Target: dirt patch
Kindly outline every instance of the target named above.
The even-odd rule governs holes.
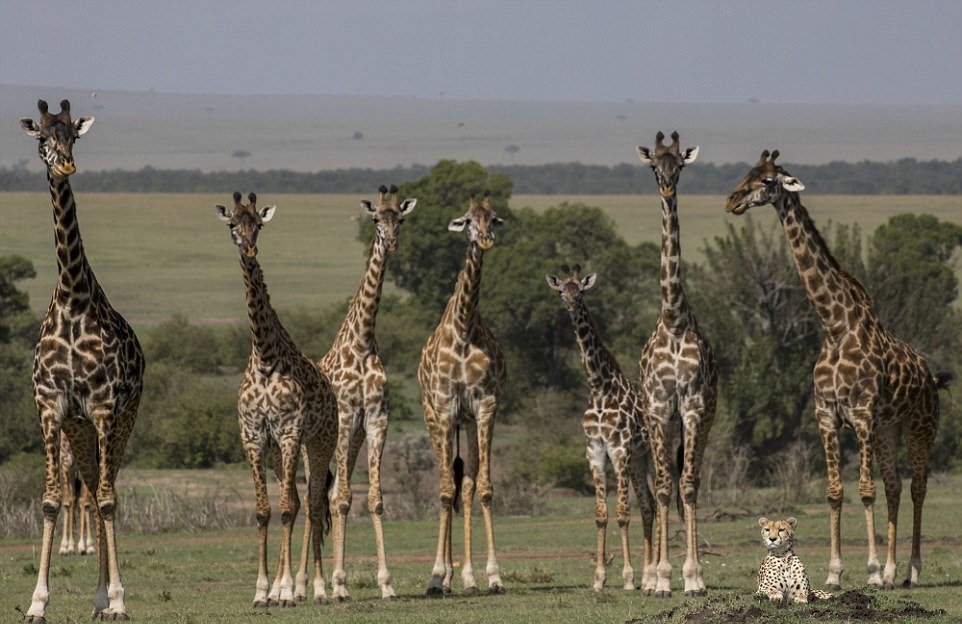
[[[906,617],[923,618],[932,618],[946,615],[943,609],[929,610],[915,602],[901,599],[890,601],[886,605],[875,595],[852,589],[832,599],[803,606],[787,605],[781,608],[770,604],[763,607],[757,604],[735,604],[723,598],[709,599],[699,607],[679,607],[659,613],[651,621],[666,624],[745,624],[752,622],[781,621],[781,617],[771,610],[791,610],[796,616],[807,610],[808,619],[816,620],[854,622],[863,621],[900,621]],[[634,619],[625,624],[639,624],[650,620]]]

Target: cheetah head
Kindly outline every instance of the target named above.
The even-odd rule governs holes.
[[[762,517],[757,520],[761,530],[762,540],[768,550],[774,554],[779,554],[791,549],[794,543],[795,529],[797,525],[797,521],[794,517],[790,517],[784,520],[769,520],[768,518]]]

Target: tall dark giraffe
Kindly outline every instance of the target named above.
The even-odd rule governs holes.
[[[948,386],[949,374],[931,374],[925,360],[910,346],[884,329],[874,309],[870,296],[855,278],[843,270],[832,255],[798,196],[805,186],[775,162],[779,152],[765,150],[755,165],[729,195],[725,211],[739,215],[755,205],[773,204],[784,230],[806,293],[820,320],[825,338],[814,368],[815,414],[824,447],[828,476],[827,496],[830,507],[831,556],[826,586],[838,589],[842,570],[840,530],[843,489],[841,480],[838,431],[843,424],[853,428],[860,447],[859,494],[864,507],[868,542],[868,585],[893,587],[896,573],[896,527],[902,485],[895,459],[902,434],[907,437],[914,515],[911,559],[904,586],[916,586],[921,568],[920,546],[922,509],[926,492],[928,464],[937,430],[939,414],[938,390]],[[872,452],[880,465],[888,506],[887,559],[882,572],[876,550],[874,515],[875,487],[872,472]]]
[[[681,430],[681,450],[683,459],[679,483],[686,533],[686,558],[682,568],[685,596],[700,596],[706,593],[697,547],[697,497],[700,481],[700,470],[709,432],[714,421],[717,395],[717,371],[714,355],[710,345],[700,332],[680,279],[680,243],[677,208],[677,184],[681,169],[695,160],[699,147],[680,150],[678,132],[673,132],[670,146],[663,145],[664,134],[658,131],[654,154],[646,147],[638,146],[638,157],[654,171],[661,199],[662,233],[660,280],[661,312],[640,358],[641,387],[646,399],[646,419],[656,474],[655,491],[658,513],[658,552],[656,596],[670,597],[671,566],[668,556],[667,539],[668,507],[672,489],[671,450],[676,444],[677,428]]]
[[[84,253],[69,176],[77,171],[72,153],[75,141],[89,130],[94,117],[71,119],[69,102],[63,99],[59,115],[50,114],[47,103],[39,100],[40,123],[26,117],[19,121],[27,135],[39,139],[39,154],[46,168],[53,210],[58,279],[49,308],[43,320],[34,361],[33,378],[35,397],[46,453],[42,544],[38,580],[25,621],[43,623],[49,598],[49,565],[56,521],[63,497],[60,469],[61,432],[67,436],[80,474],[92,495],[97,518],[99,579],[94,598],[94,618],[126,620],[127,615],[118,559],[114,524],[117,500],[114,486],[141,399],[144,358],[135,334],[123,317],[114,310],[96,279]]]

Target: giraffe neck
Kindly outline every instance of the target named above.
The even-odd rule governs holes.
[[[457,335],[466,337],[473,326],[477,316],[481,277],[483,252],[477,244],[472,242],[468,246],[465,257],[465,263],[458,275],[454,294],[449,305],[451,314],[450,321],[453,325]]]
[[[614,358],[601,341],[597,328],[587,308],[580,299],[569,312],[575,331],[582,357],[582,362],[585,369],[589,388],[598,389],[611,381],[613,374],[620,370]]]
[[[242,254],[240,259],[247,293],[248,314],[252,337],[252,358],[263,367],[273,369],[284,356],[295,350],[293,341],[279,320],[275,311],[272,307],[262,271],[256,257],[249,257]]]
[[[785,192],[776,205],[778,215],[794,257],[795,263],[808,297],[820,320],[824,331],[831,337],[837,338],[846,333],[857,321],[865,303],[870,303],[870,298],[861,285],[850,275],[841,269],[805,208],[800,202],[798,193]]]
[[[54,297],[57,305],[84,308],[99,294],[100,289],[86,258],[78,224],[74,198],[68,177],[58,180],[48,175],[48,179],[54,216],[56,254],[59,278]]]
[[[661,309],[661,321],[672,334],[682,334],[693,322],[691,311],[681,282],[680,269],[680,241],[676,194],[667,197],[661,196],[662,212],[662,236],[660,273]]]
[[[375,342],[375,325],[383,284],[387,254],[384,243],[375,236],[368,259],[365,272],[358,288],[350,303],[348,312],[337,335],[336,343],[350,342],[357,352],[363,353],[373,351]]]

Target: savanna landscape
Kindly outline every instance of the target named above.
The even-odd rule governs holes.
[[[719,363],[719,407],[702,466],[696,541],[709,594],[687,599],[680,588],[685,532],[673,505],[670,516],[671,598],[621,591],[614,502],[609,499],[607,589],[591,591],[595,536],[594,507],[580,419],[586,394],[584,371],[567,313],[543,277],[573,263],[597,274],[598,286],[584,297],[605,343],[629,378],[638,377],[638,354],[659,312],[660,207],[656,194],[515,194],[510,176],[470,160],[444,160],[405,179],[390,179],[403,169],[383,169],[384,184],[399,183],[399,197],[418,197],[418,206],[399,230],[399,247],[390,260],[376,330],[389,379],[391,422],[383,459],[385,541],[398,601],[380,600],[363,459],[355,472],[346,553],[350,602],[250,609],[258,557],[251,479],[240,445],[236,414],[237,392],[251,344],[236,248],[213,206],[230,202],[232,188],[219,192],[87,192],[80,172],[74,187],[86,255],[112,304],[136,329],[148,361],[141,407],[118,479],[119,556],[131,618],[161,622],[239,621],[268,615],[297,621],[329,616],[347,622],[485,622],[559,620],[621,622],[871,621],[950,622],[961,619],[962,550],[953,522],[959,511],[961,435],[959,393],[941,392],[942,418],[932,458],[922,537],[922,576],[917,588],[880,590],[865,586],[865,516],[858,496],[858,450],[851,432],[842,433],[844,575],[840,595],[830,602],[782,607],[752,598],[763,551],[756,518],[794,515],[799,521],[797,551],[817,587],[828,574],[829,543],[825,464],[813,412],[811,370],[822,336],[771,208],[758,208],[742,219],[725,213],[725,188],[688,196],[683,175],[678,187],[684,284]],[[505,350],[509,373],[493,442],[494,520],[505,595],[461,595],[462,527],[454,524],[454,592],[437,601],[424,598],[436,541],[437,467],[423,423],[416,372],[421,347],[437,322],[463,257],[464,238],[447,230],[473,194],[488,191],[505,225],[485,263],[480,309]],[[959,372],[962,332],[958,294],[962,201],[953,191],[952,162],[932,161],[941,171],[923,182],[931,194],[915,194],[899,180],[894,194],[857,194],[836,179],[837,194],[803,193],[805,203],[841,265],[866,285],[885,324],[920,350],[936,372]],[[0,192],[0,557],[0,613],[26,612],[39,568],[43,458],[30,382],[32,352],[57,270],[51,243],[50,196],[42,190],[21,191],[34,166],[18,160],[4,172],[19,190]],[[272,192],[269,180],[284,180],[283,170],[257,180],[259,206],[277,205],[256,246],[273,305],[299,348],[315,361],[326,352],[358,284],[374,230],[358,203],[377,192],[331,194]],[[88,619],[97,559],[52,554],[50,621]],[[906,479],[899,516],[898,583],[908,565],[912,512]],[[196,152],[189,134],[200,129],[197,100],[178,100],[194,121],[155,148]],[[419,149],[476,143],[499,154],[505,135],[431,138]],[[630,536],[637,582],[641,576],[641,519],[633,496]],[[241,159],[288,162],[283,141]],[[883,549],[884,497],[879,479],[875,540]],[[269,557],[277,553],[280,517],[275,506]],[[100,163],[114,149],[83,139]],[[864,162],[847,166],[869,179],[879,163]],[[475,566],[484,535],[475,509]],[[170,180],[203,178],[203,172],[171,172]],[[366,143],[390,163],[391,145]],[[162,111],[170,101],[148,98],[141,104]],[[330,584],[330,534],[323,549]],[[270,479],[271,500],[276,506],[278,485]],[[303,506],[293,535],[301,536]],[[497,125],[486,117],[484,135]],[[897,460],[906,477],[905,452]],[[723,178],[731,167],[711,169]]]

